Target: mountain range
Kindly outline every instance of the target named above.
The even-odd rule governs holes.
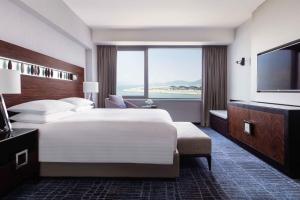
[[[173,81],[162,83],[155,83],[150,85],[153,86],[200,86],[202,85],[202,81],[199,79],[200,80],[192,81],[187,81],[179,80]]]
[[[151,83],[150,85],[151,87],[155,86],[153,87],[171,86],[187,86],[187,87],[191,86],[195,86],[199,87],[203,84],[202,83],[201,79],[194,81],[187,81],[179,80],[167,82],[161,83]],[[142,87],[142,85],[136,85],[132,84],[128,85],[129,84],[118,83],[119,87]]]

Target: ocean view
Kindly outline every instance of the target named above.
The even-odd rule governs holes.
[[[201,48],[174,48],[176,49],[168,48],[149,48],[148,52],[148,70],[145,72],[145,54],[144,50],[132,51],[118,51],[118,57],[117,64],[118,68],[117,73],[117,95],[143,97],[146,88],[148,93],[147,98],[193,99],[200,99],[202,92],[202,62],[201,58],[202,52]],[[144,88],[145,79],[147,77],[148,87]]]
[[[196,99],[201,98],[201,87],[197,86],[152,86],[154,87],[149,87],[149,98],[169,98]],[[119,95],[126,96],[143,96],[144,94],[144,88],[141,86],[118,86],[117,90],[117,94]]]

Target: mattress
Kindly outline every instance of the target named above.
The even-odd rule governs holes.
[[[177,131],[168,112],[164,110],[156,109],[94,109],[80,112],[74,112],[74,114],[59,121],[45,124],[33,124],[16,122],[12,124],[14,128],[39,128],[39,162],[46,162],[81,163],[133,163],[156,164],[172,164],[174,152],[176,151],[177,139]]]

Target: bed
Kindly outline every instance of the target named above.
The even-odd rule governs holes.
[[[44,124],[21,123],[17,122],[13,123],[14,128],[39,128],[39,160],[41,163],[41,176],[78,176],[141,177],[176,177],[179,173],[179,161],[178,154],[176,150],[177,142],[177,132],[172,120],[168,112],[164,110],[156,109],[93,109],[89,110],[76,112],[58,121]]]
[[[170,118],[166,112],[159,110],[138,110],[134,111],[130,110],[115,110],[111,112],[109,110],[95,109],[94,111],[75,113],[72,117],[50,124],[13,123],[15,128],[34,127],[39,129],[39,144],[41,167],[40,175],[45,176],[71,176],[132,177],[175,177],[179,175],[179,160],[176,148],[176,132],[174,127],[172,127]],[[31,75],[22,74],[21,79],[22,94],[18,94],[4,95],[5,100],[7,107],[10,107],[32,101],[48,99],[56,100],[71,97],[76,97],[83,98],[84,67],[71,64],[6,42],[0,41],[0,56],[26,63],[31,63]],[[52,76],[46,76],[34,70],[37,66],[41,66],[61,72],[66,72],[76,78],[70,80],[53,78]],[[110,142],[111,146],[105,149],[105,142]],[[131,116],[134,114],[140,114],[135,117]]]

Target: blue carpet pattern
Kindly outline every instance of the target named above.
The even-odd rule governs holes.
[[[182,160],[180,177],[176,179],[122,179],[100,178],[42,178],[38,183],[27,182],[17,188],[9,194],[3,199],[18,199],[23,200],[42,199],[55,199],[74,200],[81,199],[88,200],[105,199],[148,200],[153,199],[162,200],[166,199],[175,200],[228,199],[295,199],[300,199],[300,180],[294,180],[289,178],[225,138],[217,133],[210,129],[203,129],[212,139],[213,143],[212,172],[208,170],[205,158],[191,158]]]

